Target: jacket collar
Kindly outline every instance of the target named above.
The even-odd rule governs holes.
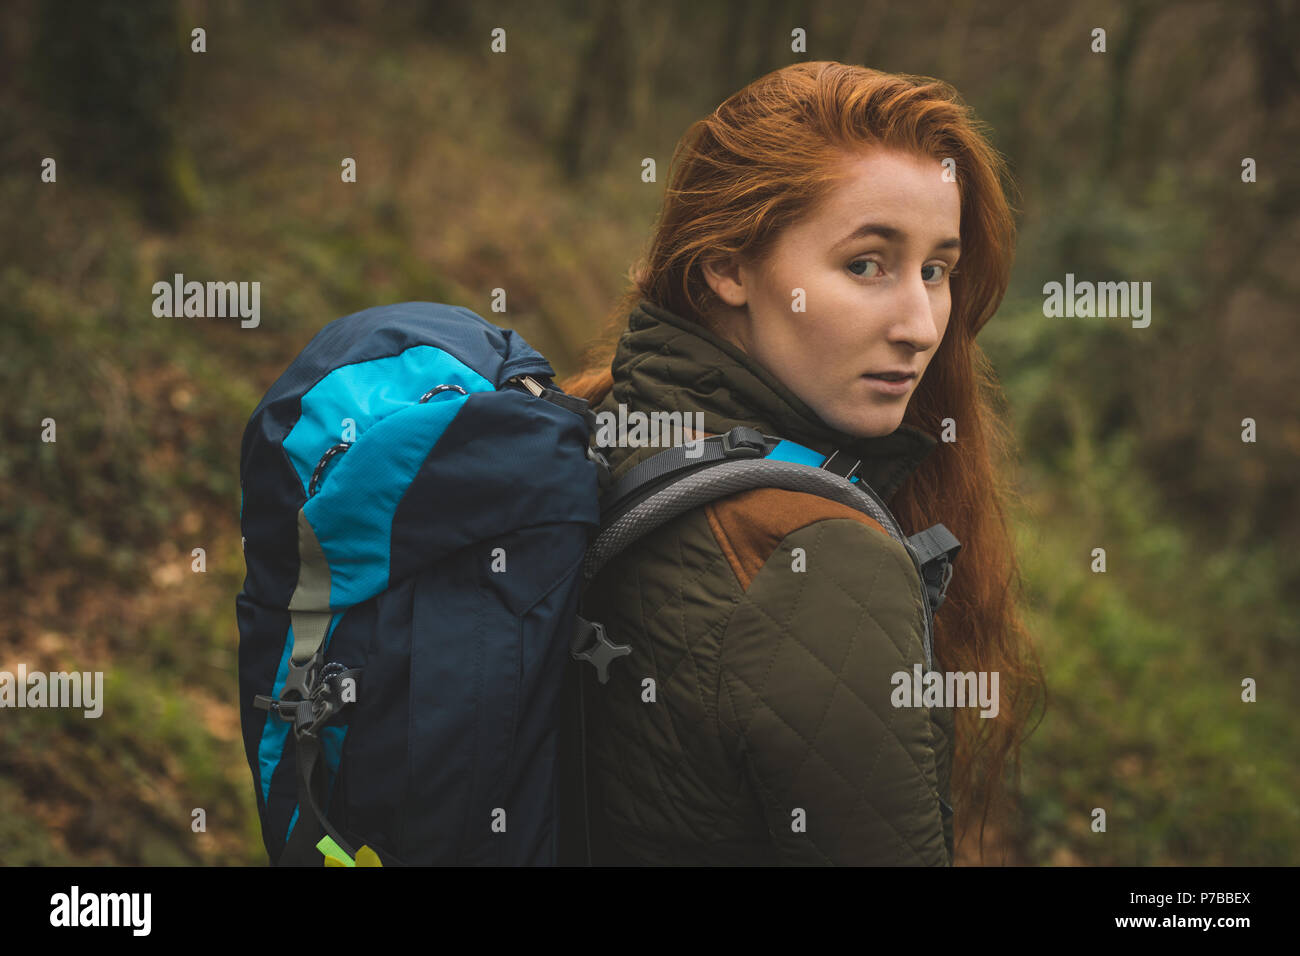
[[[790,439],[827,456],[837,449],[861,461],[860,476],[886,501],[939,443],[933,435],[906,423],[885,437],[860,438],[838,431],[821,420],[815,412],[752,358],[699,324],[642,299],[629,315],[628,327],[619,340],[612,365],[614,387],[598,409],[614,411],[621,402],[630,410],[702,412],[705,432],[719,434],[737,425],[747,425],[768,434]],[[614,450],[615,475],[621,475],[631,464],[663,449]]]

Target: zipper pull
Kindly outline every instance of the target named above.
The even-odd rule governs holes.
[[[518,385],[526,389],[536,397],[540,397],[545,390],[544,387],[529,375],[517,375],[507,379],[507,384],[511,384]]]

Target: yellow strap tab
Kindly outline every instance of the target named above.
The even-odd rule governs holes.
[[[354,860],[346,854],[330,836],[326,835],[317,843],[317,847],[324,855],[324,866],[349,867],[357,866]]]
[[[382,867],[382,863],[377,853],[367,846],[362,846],[358,849],[355,861],[344,852],[333,839],[326,835],[318,842],[317,847],[324,855],[324,865],[336,867]]]
[[[382,867],[382,863],[377,853],[367,846],[363,846],[358,849],[356,859],[356,866],[363,867]]]

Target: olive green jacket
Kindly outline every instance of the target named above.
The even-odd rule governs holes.
[[[905,549],[868,516],[819,496],[777,489],[754,489],[683,514],[642,538],[603,568],[584,598],[583,615],[604,624],[612,641],[631,645],[632,653],[612,663],[608,684],[587,684],[588,770],[596,864],[714,864],[951,865],[953,842],[949,793],[953,739],[951,710],[891,706],[892,675],[924,664],[922,586]],[[858,439],[833,430],[763,367],[698,325],[644,301],[632,312],[613,361],[614,388],[594,411],[701,412],[707,435],[744,424],[828,454],[838,448],[862,460],[860,474],[886,503],[938,440],[906,424],[884,438]],[[662,446],[606,450],[617,479]]]

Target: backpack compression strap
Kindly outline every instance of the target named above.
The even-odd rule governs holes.
[[[296,766],[299,798],[298,817],[285,847],[277,861],[278,865],[319,865],[321,861],[315,845],[316,837],[310,816],[314,818],[329,837],[351,858],[357,853],[330,824],[323,808],[326,784],[320,735],[322,729],[345,704],[342,688],[346,680],[357,681],[362,671],[331,662],[318,669],[322,655],[318,649],[306,666],[296,669],[291,667],[290,676],[278,699],[258,694],[254,700],[255,707],[267,710],[292,724],[296,750]]]
[[[322,758],[321,731],[338,712],[355,698],[355,694],[343,695],[348,681],[354,691],[363,671],[333,662],[325,664],[324,653],[334,614],[329,608],[330,568],[303,508],[298,510],[299,553],[299,578],[289,604],[293,643],[286,680],[277,699],[262,694],[254,697],[254,707],[263,709],[290,723],[295,740],[298,793],[298,815],[282,853],[276,861],[278,865],[321,865],[322,859],[317,847],[317,825],[351,858],[357,853],[330,823],[323,808],[327,800],[327,771]]]

